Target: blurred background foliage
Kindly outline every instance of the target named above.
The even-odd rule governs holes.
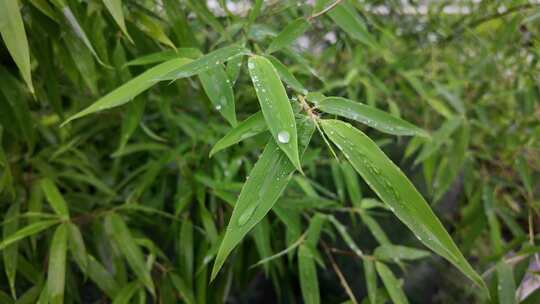
[[[390,265],[396,291],[386,290],[387,278],[378,281],[377,303],[390,302],[388,293],[403,291],[411,303],[540,303],[539,193],[540,157],[539,47],[540,5],[526,0],[433,1],[393,0],[335,1],[61,0],[0,0],[0,27],[4,44],[0,44],[0,207],[4,215],[0,291],[1,303],[256,303],[318,303],[304,291],[320,289],[321,303],[370,303],[367,293],[370,271],[355,254],[354,248]],[[304,175],[296,174],[274,208],[233,253],[216,279],[210,284],[210,269],[235,201],[269,134],[263,133],[209,157],[211,148],[230,128],[213,105],[197,77],[159,83],[121,107],[86,116],[61,127],[61,122],[127,81],[161,61],[177,57],[194,58],[233,43],[241,43],[256,53],[265,49],[279,32],[297,18],[307,18],[310,27],[293,43],[272,54],[310,92],[345,97],[382,109],[429,131],[432,138],[390,136],[358,125],[402,168],[432,206],[460,248],[491,289],[491,300],[444,260],[425,251],[411,233],[386,210],[350,166],[336,160],[325,147],[322,137],[315,135],[303,159]],[[236,115],[241,122],[259,109],[244,59],[238,58],[227,63],[226,72],[234,86]],[[300,257],[313,254],[304,244],[315,246],[319,287],[299,281]],[[19,13],[27,41],[9,35],[9,31],[17,31]],[[335,9],[347,5],[345,12],[357,22],[351,25]],[[304,240],[309,228],[321,231],[315,240]],[[292,97],[295,87],[286,87]],[[380,276],[386,273],[376,264]]]

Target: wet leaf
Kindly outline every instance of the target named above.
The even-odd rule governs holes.
[[[269,60],[260,56],[252,56],[248,62],[248,66],[252,81],[254,85],[262,112],[268,127],[278,146],[285,153],[297,170],[302,171],[298,153],[298,141],[296,124],[291,104],[283,86],[280,80],[277,72]]]
[[[497,287],[499,303],[510,304],[517,303],[516,298],[516,285],[514,277],[513,267],[509,264],[504,261],[499,261],[496,266],[497,280]]]
[[[485,289],[485,284],[464,257],[425,200],[399,168],[386,156],[372,140],[359,130],[344,122],[333,120],[323,120],[321,124],[325,133],[336,146],[344,153],[348,160],[376,194],[380,197],[383,202],[389,206],[394,213],[419,239],[426,246],[452,263],[476,284]]]
[[[228,121],[231,126],[236,126],[237,122],[235,108],[234,95],[230,80],[222,65],[218,65],[210,70],[203,72],[198,75],[204,90],[216,110]]]
[[[370,106],[340,97],[327,97],[317,102],[317,108],[326,113],[337,115],[360,122],[385,133],[397,135],[429,137],[428,133],[410,123],[378,109]]]
[[[375,249],[374,254],[377,259],[388,261],[403,260],[412,260],[421,259],[429,256],[430,252],[424,250],[403,246],[397,245],[385,244],[380,246]]]
[[[257,112],[249,117],[245,120],[241,122],[231,130],[222,138],[215,144],[210,152],[210,158],[216,153],[229,147],[243,140],[258,134],[266,130],[267,129],[262,112]]]

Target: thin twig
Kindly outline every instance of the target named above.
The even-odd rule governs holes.
[[[328,257],[333,269],[338,277],[343,288],[344,288],[350,299],[354,304],[358,304],[358,303],[353,293],[344,276],[335,261],[331,253],[329,247],[324,243],[326,242],[322,242],[322,246],[324,247],[325,252]]]
[[[323,10],[319,12],[314,14],[307,18],[308,21],[310,21],[322,15],[331,10],[341,2],[343,0],[336,0],[336,1],[327,7],[323,9]]]

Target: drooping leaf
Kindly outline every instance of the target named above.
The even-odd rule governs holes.
[[[122,0],[102,0],[105,5],[105,6],[115,21],[122,31],[131,42],[133,40],[132,39],[129,34],[126,27],[125,22],[122,6]]]
[[[125,256],[126,260],[134,272],[141,281],[152,294],[154,293],[154,285],[149,271],[146,266],[143,254],[141,250],[133,238],[129,229],[123,220],[119,215],[112,213],[106,217],[106,223],[107,227],[110,227],[114,240],[122,253]]]
[[[395,135],[399,135],[429,137],[429,134],[425,131],[408,122],[387,113],[383,111],[370,106],[340,97],[327,97],[318,102],[317,103],[317,108],[326,113],[337,115],[363,123],[382,132]]]
[[[258,134],[266,130],[267,129],[265,121],[262,112],[257,112],[238,124],[238,125],[231,130],[222,138],[215,144],[210,152],[210,157],[216,153],[233,145],[243,140]]]
[[[64,301],[64,295],[66,271],[66,259],[67,245],[68,229],[67,224],[60,224],[57,228],[53,236],[50,247],[49,262],[48,266],[47,289],[49,303],[54,304],[62,304]]]
[[[19,248],[17,243],[13,243],[5,248],[3,251],[3,256],[4,268],[6,275],[8,279],[9,287],[11,291],[13,298],[16,298],[15,279],[16,279],[18,254]],[[4,240],[8,238],[18,230],[19,224],[19,219],[20,205],[15,203],[9,207],[4,218],[3,236]]]
[[[149,54],[137,58],[129,61],[124,65],[125,67],[132,66],[137,66],[158,63],[174,59],[182,58],[186,58],[195,59],[200,56],[200,50],[193,48],[177,48],[173,50],[167,50]]]
[[[203,72],[198,75],[204,89],[208,97],[217,111],[228,121],[231,126],[236,126],[237,122],[235,108],[234,95],[230,80],[222,65],[218,65],[210,70]]]
[[[269,60],[260,56],[252,56],[248,62],[248,67],[257,95],[262,112],[268,127],[278,146],[285,153],[297,170],[302,171],[299,158],[298,149],[298,140],[296,124],[291,104],[277,72]]]
[[[364,273],[365,278],[366,282],[366,286],[370,303],[378,303],[377,300],[377,293],[378,295],[377,288],[377,276],[375,268],[375,262],[371,260],[367,259],[363,259]]]
[[[318,282],[316,266],[314,258],[311,252],[309,247],[305,245],[300,245],[298,252],[298,269],[299,273],[300,283],[302,294],[303,299],[305,304],[316,304],[320,303],[320,299]]]
[[[299,18],[289,23],[275,38],[274,38],[269,46],[266,51],[267,54],[270,54],[279,50],[289,45],[293,42],[299,37],[309,28],[310,24],[305,18]]]
[[[83,238],[81,232],[77,226],[72,223],[68,223],[69,234],[68,239],[69,245],[68,243],[69,249],[73,257],[81,269],[82,273],[87,273],[88,265],[88,256]]]
[[[22,17],[19,8],[19,1],[14,1],[6,0],[0,2],[0,33],[5,44],[9,52],[20,71],[23,78],[31,92],[34,93],[34,89],[31,76],[30,55],[27,38]]]
[[[294,167],[285,154],[283,154],[273,139],[267,145],[259,159],[250,173],[250,176],[244,185],[236,203],[225,234],[214,263],[211,278],[214,279],[230,253],[253,227],[265,216],[275,203],[287,185],[294,171]],[[304,118],[299,124],[301,151],[304,151],[311,138],[311,136],[314,130],[314,126],[312,122]]]
[[[398,218],[429,248],[452,263],[474,282],[479,286],[485,288],[485,284],[464,257],[427,203],[404,174],[379,148],[373,141],[363,133],[344,122],[333,120],[322,120],[321,124],[325,133],[345,155],[349,161],[372,189],[391,209]]]
[[[41,187],[44,194],[47,200],[55,212],[64,220],[69,218],[69,212],[67,204],[60,192],[52,180],[48,178],[46,178],[41,181]]]
[[[96,112],[122,105],[132,100],[138,95],[152,86],[159,81],[159,77],[163,76],[171,71],[175,70],[191,61],[190,59],[181,58],[168,61],[158,65],[146,71],[140,75],[134,78],[123,85],[104,96],[85,109],[68,118],[62,125],[69,123],[71,121]]]
[[[400,283],[396,278],[390,269],[385,264],[378,262],[375,263],[377,272],[381,278],[386,289],[393,303],[398,304],[407,304],[409,303],[406,296],[403,291]]]

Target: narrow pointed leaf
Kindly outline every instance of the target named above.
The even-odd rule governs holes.
[[[69,219],[69,213],[68,209],[67,204],[60,192],[52,180],[46,178],[41,181],[41,187],[44,194],[47,200],[55,212],[63,219]]]
[[[372,140],[359,130],[344,122],[333,120],[323,120],[321,123],[326,134],[335,145],[344,153],[348,160],[382,201],[387,204],[398,218],[429,248],[452,263],[474,282],[479,286],[485,288],[485,284],[463,256],[442,224],[421,195],[400,169],[388,158]]]
[[[182,58],[167,61],[148,70],[109,93],[95,102],[87,108],[68,118],[62,125],[69,123],[71,121],[96,112],[119,106],[131,101],[138,95],[158,82],[160,77],[182,66],[191,61],[190,59]]]
[[[11,292],[14,298],[16,298],[15,283],[17,269],[18,247],[18,243],[14,243],[7,247],[3,251],[3,255],[4,267],[8,281]],[[8,238],[17,231],[19,224],[19,220],[20,204],[12,204],[9,208],[4,218],[5,223],[3,229],[3,238],[6,239]]]
[[[309,304],[316,304],[320,303],[320,299],[318,281],[315,260],[311,252],[309,247],[305,245],[301,245],[298,251],[298,267],[301,290],[304,303]]]
[[[121,289],[115,297],[112,303],[113,304],[129,304],[136,291],[140,288],[139,286],[139,282],[135,281],[127,284]]]
[[[68,229],[66,224],[60,224],[57,228],[53,236],[50,247],[50,251],[48,269],[47,288],[49,303],[54,304],[62,304],[64,299],[65,280],[66,272],[66,259],[67,243]]]
[[[124,16],[122,8],[122,0],[103,0],[103,2],[115,21],[122,31],[131,42],[132,40],[126,28]]]
[[[19,1],[11,0],[0,1],[0,33],[5,44],[9,52],[20,71],[23,78],[31,92],[34,92],[31,75],[30,55],[27,38],[22,17],[19,8]]]
[[[286,66],[273,56],[269,55],[264,55],[272,64],[277,71],[279,75],[283,82],[284,82],[293,89],[299,93],[306,95],[308,92],[306,88],[300,82],[289,70]]]
[[[235,127],[231,130],[222,138],[215,144],[210,152],[210,157],[216,153],[233,145],[243,140],[256,135],[266,130],[267,129],[262,112],[257,112],[249,117],[245,120],[240,123]]]
[[[324,112],[340,116],[363,123],[382,132],[395,135],[418,136],[429,137],[428,133],[420,128],[408,122],[387,113],[376,108],[360,103],[340,97],[327,97],[317,103],[317,108]]]
[[[168,73],[160,77],[161,80],[174,80],[180,78],[190,77],[209,70],[224,63],[225,62],[236,57],[250,54],[249,50],[242,46],[234,45],[232,46],[224,47],[211,52],[183,66],[174,69]]]
[[[237,124],[234,99],[234,95],[230,80],[222,65],[218,65],[210,70],[203,72],[198,75],[204,90],[215,108],[233,127]]]
[[[268,59],[260,56],[254,56],[249,58],[248,65],[249,70],[266,123],[279,148],[282,149],[298,171],[302,171],[301,169],[298,151],[298,143],[296,125],[293,111],[286,92],[276,70]]]
[[[310,24],[305,18],[298,18],[287,25],[273,40],[266,51],[266,53],[270,54],[283,48],[289,45],[293,42],[300,36],[309,28]]]
[[[78,227],[72,223],[68,223],[69,235],[69,248],[72,256],[81,269],[83,273],[87,273],[88,265],[88,257],[85,244],[81,233]]]
[[[374,252],[374,256],[378,259],[387,261],[404,260],[412,260],[421,259],[426,257],[430,255],[430,252],[423,250],[404,246],[396,245],[386,244],[380,246],[376,248]]]
[[[113,299],[119,292],[120,288],[112,275],[105,269],[103,265],[96,260],[93,256],[89,255],[88,254],[87,259],[88,263],[87,272],[88,277],[108,296]]]
[[[46,229],[53,225],[59,222],[56,220],[45,220],[28,225],[22,228],[13,234],[8,237],[4,239],[0,243],[0,250],[2,250],[9,245],[29,236],[33,235]]]
[[[182,58],[186,58],[195,59],[200,56],[200,50],[193,48],[177,48],[174,50],[169,50],[153,53],[139,57],[125,63],[124,67],[131,66],[135,66],[151,64],[159,63],[170,60],[175,59]]]
[[[398,304],[407,304],[409,303],[401,287],[400,283],[389,268],[384,264],[376,261],[376,268],[377,272],[381,278],[390,297],[393,303]]]
[[[112,213],[106,219],[107,223],[106,223],[113,233],[114,240],[117,244],[119,249],[125,257],[129,265],[137,276],[144,284],[151,293],[154,293],[154,285],[149,271],[146,265],[142,251],[136,243],[123,219],[119,215]]]
[[[364,272],[366,283],[366,285],[368,296],[370,303],[377,303],[377,279],[377,275],[375,269],[375,262],[372,260],[367,259],[363,259]]]
[[[285,154],[281,152],[274,140],[270,140],[259,159],[250,173],[250,177],[246,182],[243,187],[228,224],[226,232],[216,257],[212,271],[212,280],[215,278],[230,253],[241,241],[250,230],[259,222],[260,222],[276,202],[287,185],[294,171],[294,167]],[[315,126],[308,120],[304,120],[299,125],[301,150],[304,151],[310,140]]]

